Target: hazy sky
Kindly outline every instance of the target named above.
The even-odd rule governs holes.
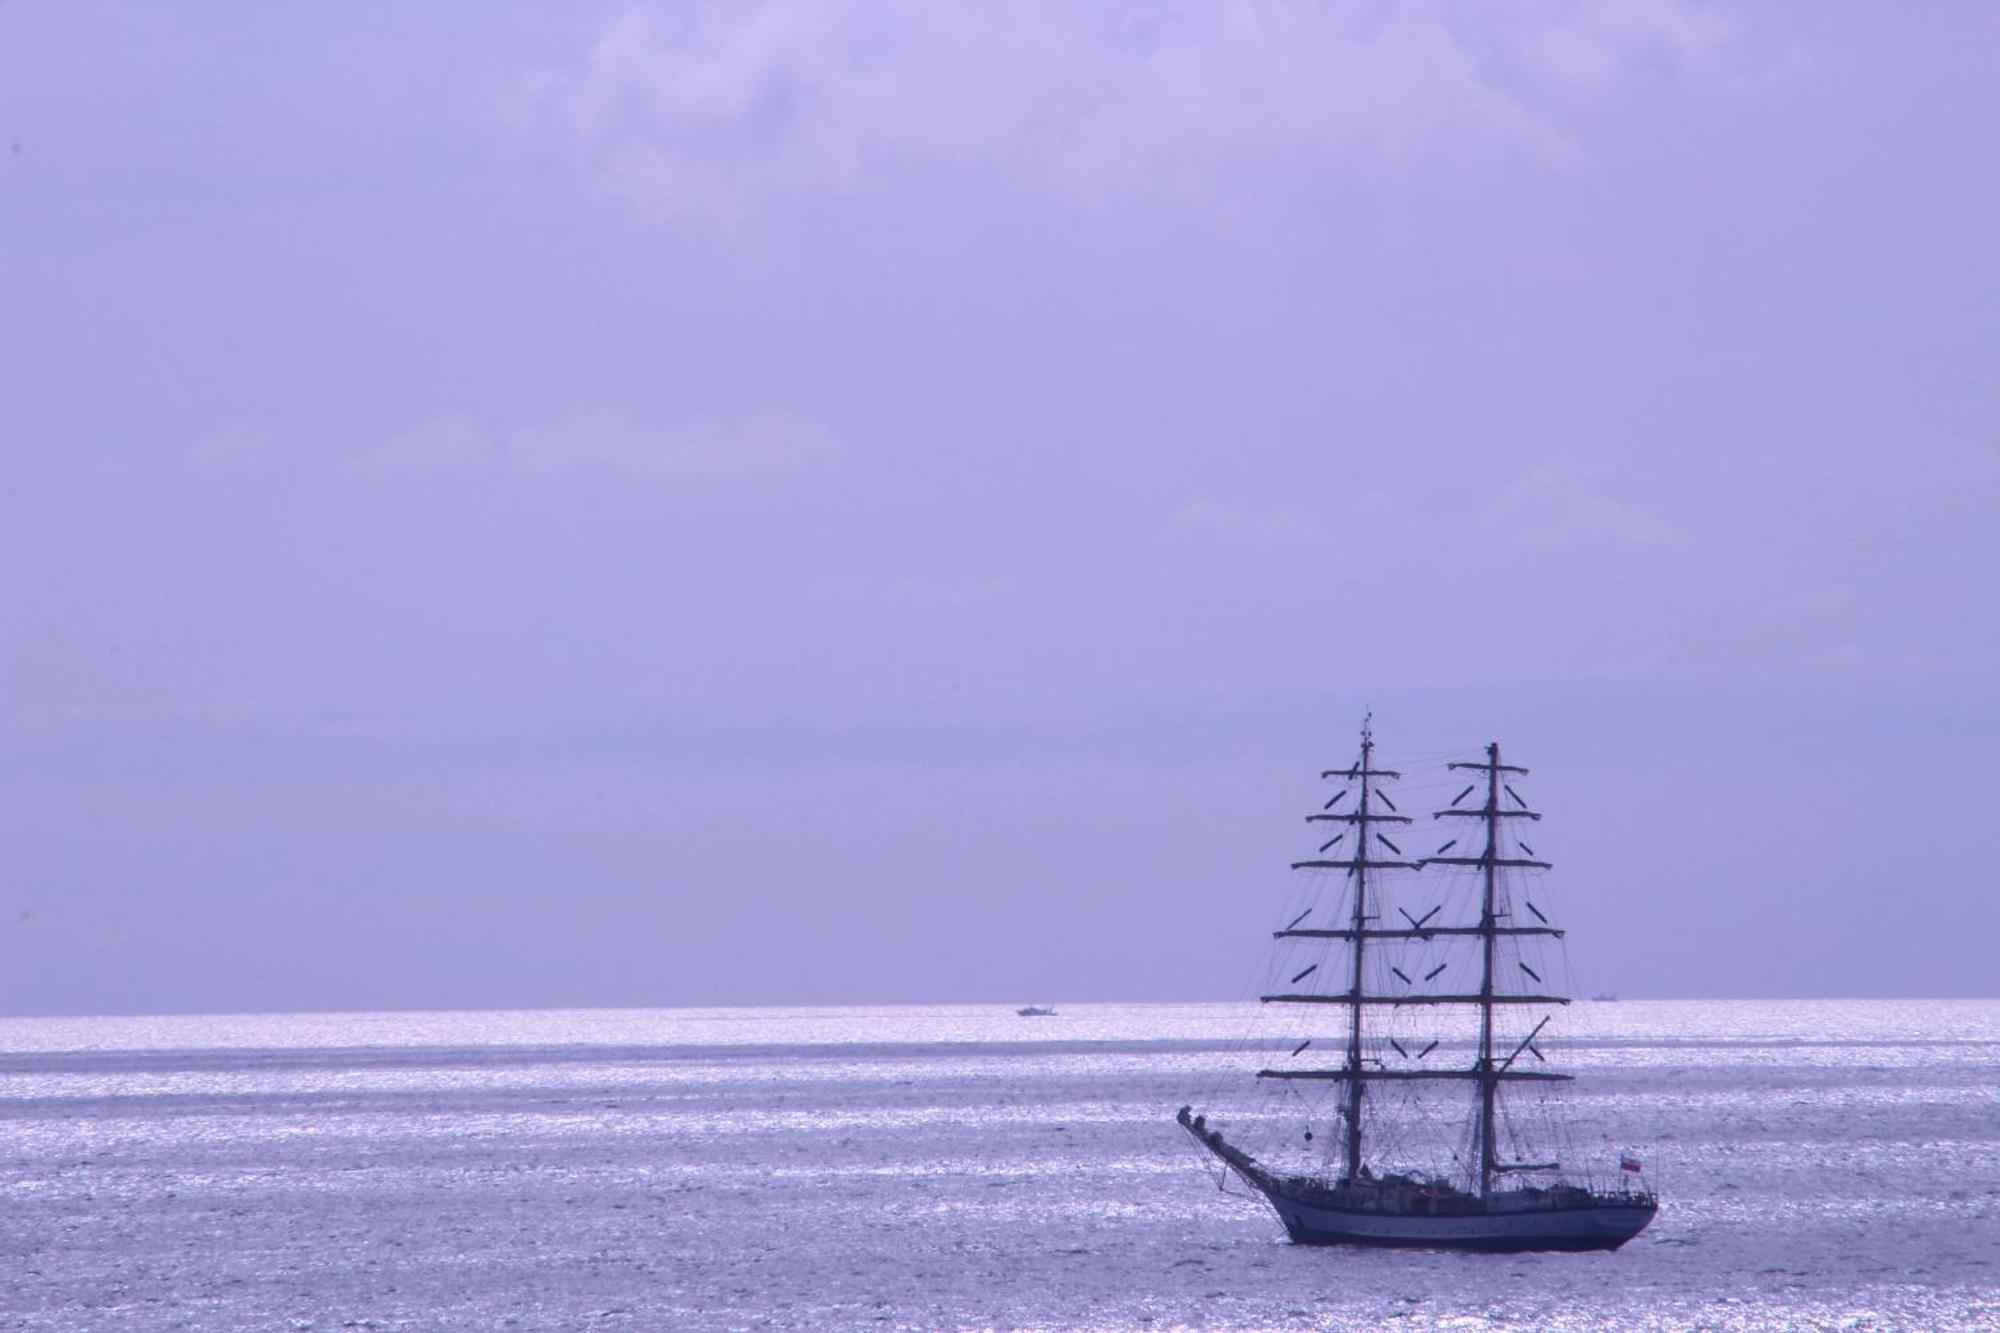
[[[1534,773],[1580,986],[1635,995],[1996,995],[2000,899],[1990,812],[2000,789],[2000,6],[1542,2],[1258,4],[107,5],[9,0],[0,22],[0,1010],[19,1013],[422,1006],[1234,998],[1259,965],[1327,765],[1348,762],[1365,706],[1391,756],[1504,742]]]

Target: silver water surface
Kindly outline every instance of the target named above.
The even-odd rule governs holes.
[[[1479,1256],[1296,1249],[1262,1206],[1222,1194],[1170,1114],[1184,1099],[1246,1075],[1241,1005],[1065,1006],[1054,1018],[1022,1019],[1003,1007],[333,1015],[0,1021],[0,1322],[22,1329],[962,1327],[1547,1327],[1980,1327],[2000,1321],[2000,1002],[1580,1003],[1564,1019],[1585,1131],[1642,1151],[1665,1208],[1653,1229],[1617,1255]]]

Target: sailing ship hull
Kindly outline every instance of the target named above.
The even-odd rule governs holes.
[[[1501,1191],[1484,1197],[1399,1176],[1354,1186],[1331,1186],[1316,1178],[1280,1175],[1231,1144],[1185,1106],[1176,1119],[1205,1148],[1270,1202],[1294,1242],[1303,1244],[1434,1248],[1488,1251],[1615,1250],[1645,1229],[1657,1214],[1658,1202],[1650,1193],[1600,1193],[1576,1186]]]
[[[1566,1207],[1428,1215],[1346,1209],[1291,1195],[1282,1184],[1261,1187],[1296,1244],[1462,1249],[1488,1251],[1568,1251],[1615,1250],[1641,1232],[1653,1219],[1657,1206],[1649,1202],[1629,1204],[1594,1202]]]

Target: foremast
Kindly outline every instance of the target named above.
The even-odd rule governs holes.
[[[1495,1006],[1570,1003],[1566,995],[1502,993],[1496,982],[1497,943],[1508,937],[1563,935],[1528,903],[1539,925],[1504,924],[1499,870],[1510,868],[1548,868],[1549,863],[1507,854],[1500,832],[1503,819],[1540,819],[1501,777],[1529,771],[1502,763],[1498,743],[1488,745],[1484,762],[1452,762],[1449,769],[1483,772],[1487,797],[1483,808],[1457,809],[1458,803],[1482,784],[1474,781],[1434,818],[1475,818],[1482,822],[1486,844],[1478,856],[1445,856],[1455,838],[1432,857],[1406,861],[1394,842],[1375,830],[1372,839],[1400,858],[1380,861],[1369,856],[1373,824],[1411,822],[1373,782],[1401,774],[1372,766],[1372,730],[1364,723],[1360,760],[1348,770],[1327,770],[1321,776],[1359,783],[1359,800],[1352,814],[1330,813],[1347,792],[1340,792],[1309,820],[1352,824],[1356,837],[1351,860],[1316,859],[1291,863],[1294,870],[1344,869],[1356,883],[1350,923],[1338,929],[1299,928],[1303,916],[1273,935],[1277,938],[1342,940],[1351,946],[1349,985],[1344,994],[1284,993],[1261,996],[1263,1002],[1348,1005],[1347,1060],[1339,1069],[1260,1069],[1258,1078],[1331,1080],[1345,1082],[1346,1181],[1360,1179],[1363,1093],[1369,1081],[1468,1080],[1477,1084],[1478,1191],[1482,1198],[1491,1194],[1496,1176],[1509,1171],[1554,1170],[1557,1163],[1500,1162],[1497,1149],[1497,1098],[1501,1082],[1567,1081],[1567,1075],[1513,1067],[1549,1020],[1545,1017],[1504,1058],[1495,1060]],[[1363,1051],[1363,1016],[1367,1007],[1423,1005],[1477,1006],[1479,1022],[1479,1050],[1472,1068],[1370,1068]],[[1364,986],[1363,955],[1369,941],[1407,941],[1470,936],[1480,939],[1480,982],[1477,994],[1372,994]],[[1431,864],[1476,867],[1482,871],[1481,911],[1475,925],[1431,925],[1436,908],[1418,918],[1402,912],[1409,929],[1370,926],[1368,871],[1422,868]],[[1319,847],[1323,854],[1346,838],[1343,832]],[[1512,797],[1518,809],[1502,808],[1501,791]],[[1379,799],[1391,812],[1383,815],[1371,807]],[[1290,978],[1295,985],[1315,968],[1308,968]],[[1521,968],[1540,985],[1541,977],[1521,962]],[[1441,967],[1425,976],[1427,982],[1445,970]],[[1416,1055],[1420,1061],[1437,1042]]]
[[[1355,888],[1351,930],[1355,932],[1351,951],[1350,1020],[1346,1068],[1358,1072],[1363,1066],[1363,1005],[1364,983],[1363,960],[1367,911],[1368,834],[1375,824],[1409,824],[1410,818],[1394,813],[1394,804],[1384,793],[1380,798],[1392,813],[1384,814],[1373,812],[1374,782],[1377,778],[1399,779],[1400,774],[1389,770],[1377,770],[1372,767],[1373,732],[1368,721],[1364,721],[1359,761],[1344,775],[1359,781],[1359,801],[1353,815],[1324,814],[1314,817],[1332,822],[1352,822],[1357,834],[1356,856],[1352,862]],[[1345,1145],[1347,1179],[1357,1179],[1361,1165],[1363,1079],[1351,1078],[1346,1086]],[[1400,850],[1390,841],[1384,844],[1400,855]]]
[[[1308,822],[1348,824],[1355,837],[1351,858],[1344,860],[1311,860],[1294,863],[1292,869],[1346,869],[1355,884],[1349,929],[1335,932],[1283,931],[1279,936],[1331,936],[1351,942],[1349,987],[1344,997],[1314,997],[1332,1000],[1344,999],[1349,1006],[1346,1063],[1341,1071],[1328,1071],[1328,1077],[1345,1075],[1346,1091],[1344,1102],[1346,1180],[1357,1180],[1361,1172],[1362,1106],[1366,1083],[1364,1057],[1364,1014],[1370,998],[1365,991],[1364,955],[1366,940],[1381,932],[1369,931],[1368,871],[1420,868],[1420,862],[1401,859],[1401,848],[1376,829],[1377,825],[1412,823],[1410,817],[1397,813],[1393,800],[1375,787],[1378,779],[1399,780],[1400,772],[1373,767],[1372,721],[1364,720],[1359,758],[1348,770],[1324,770],[1322,779],[1337,778],[1358,784],[1359,797],[1353,812],[1339,813],[1332,810],[1346,794],[1346,789],[1329,799],[1318,813],[1308,816]],[[1387,848],[1398,859],[1371,859],[1371,844]],[[1345,831],[1324,842],[1318,850],[1323,854],[1347,838]],[[1389,813],[1382,813],[1375,808],[1378,801]]]

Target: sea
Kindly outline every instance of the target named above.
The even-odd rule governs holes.
[[[1243,1045],[1256,1005],[1072,1005],[1024,1019],[1010,1005],[0,1019],[0,1328],[38,1330],[963,1329],[1939,1329],[2000,1327],[2000,1001],[1635,1001],[1576,1003],[1562,1017],[1582,1141],[1640,1158],[1662,1207],[1653,1227],[1618,1253],[1493,1255],[1294,1247],[1264,1204],[1225,1187],[1173,1116],[1180,1104],[1253,1073]]]

